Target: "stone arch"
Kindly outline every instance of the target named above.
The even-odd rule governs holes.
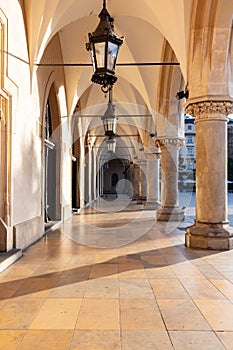
[[[229,82],[230,84],[229,68],[227,62],[229,58],[230,38],[231,38],[232,24],[232,2],[227,0],[223,4],[223,0],[216,0],[212,1],[208,0],[200,1],[194,1],[191,21],[192,23],[192,29],[190,37],[189,64],[188,78],[190,94],[190,99],[198,98],[202,95],[204,99],[209,95],[216,98],[221,95],[224,98],[229,97]]]

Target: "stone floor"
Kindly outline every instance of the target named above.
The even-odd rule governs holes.
[[[9,350],[17,349],[22,350],[43,349],[56,350],[156,350],[170,349],[183,350],[208,350],[233,349],[233,251],[222,252],[190,250],[184,247],[184,223],[159,223],[154,221],[154,212],[141,210],[141,206],[129,203],[124,199],[104,200],[94,207],[87,209],[83,214],[75,216],[60,228],[48,234],[41,240],[23,252],[23,257],[0,274],[0,349]]]

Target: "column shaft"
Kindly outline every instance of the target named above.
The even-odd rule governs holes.
[[[166,220],[174,221],[178,221],[183,219],[184,215],[184,211],[178,207],[178,151],[183,145],[184,140],[180,138],[166,138],[162,139],[156,140],[156,142],[160,147],[162,152],[161,157],[161,175],[162,179],[161,194],[161,208],[157,212],[157,216],[158,220],[163,221],[168,221]]]
[[[186,229],[186,244],[188,247],[220,250],[231,249],[233,246],[233,228],[230,228],[227,218],[227,120],[226,115],[233,110],[233,103],[228,101],[204,101],[191,104],[187,107],[187,112],[195,117],[196,129],[196,219],[194,225]]]
[[[159,183],[159,157],[152,153],[148,153],[147,155],[146,153],[147,163],[147,200],[144,205],[145,209],[157,209],[160,203],[159,202],[160,198]]]
[[[137,200],[139,197],[139,166],[137,164],[133,164],[133,186],[134,192],[132,200]]]

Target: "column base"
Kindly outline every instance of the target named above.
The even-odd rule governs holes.
[[[133,198],[132,196],[131,201],[136,201],[140,198],[139,197],[138,195],[133,195]]]
[[[162,207],[157,210],[157,220],[160,221],[182,221],[184,218],[184,210],[181,209],[177,207]]]
[[[147,198],[144,196],[139,196],[138,201],[137,199],[137,204],[144,204],[144,202],[145,202]]]
[[[148,201],[144,202],[144,209],[149,210],[156,210],[160,207],[160,203],[157,201],[155,201],[151,200],[153,201]]]
[[[229,223],[215,223],[217,224],[195,222],[195,224],[191,226],[186,228],[185,241],[185,245],[190,248],[202,249],[219,250],[228,250],[233,249],[233,227],[229,227]]]

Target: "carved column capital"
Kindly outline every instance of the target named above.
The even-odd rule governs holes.
[[[173,149],[177,149],[177,150],[183,147],[185,142],[185,140],[184,138],[180,138],[164,137],[165,138],[160,138],[155,140],[155,145],[160,148],[162,149],[164,148]]]
[[[154,154],[151,152],[145,152],[145,156],[147,160],[150,160],[155,159],[155,154]]]
[[[216,101],[218,100],[214,101],[208,100],[210,101],[204,101],[192,103],[187,106],[185,110],[186,113],[192,115],[195,119],[196,122],[211,120],[227,121],[227,117],[228,115],[233,113],[233,101],[222,100]]]

